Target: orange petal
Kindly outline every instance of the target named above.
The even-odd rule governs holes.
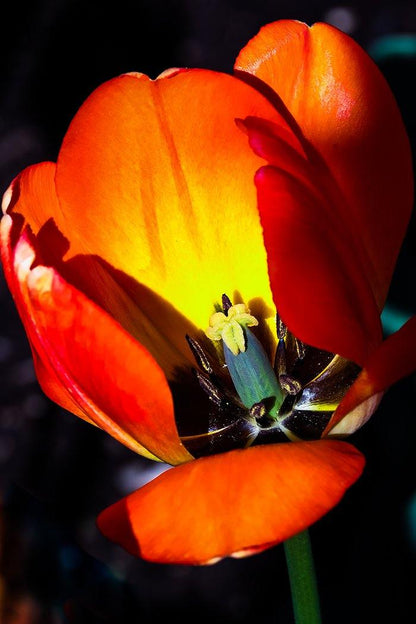
[[[238,56],[235,67],[239,77],[264,91],[264,83],[278,94],[305,136],[313,145],[333,176],[346,200],[344,206],[336,206],[337,210],[343,209],[344,224],[362,243],[362,255],[367,274],[380,311],[384,303],[394,266],[412,207],[412,187],[413,181],[409,143],[397,105],[386,82],[373,62],[355,42],[337,29],[325,24],[316,24],[310,28],[300,22],[280,21],[265,26],[248,44]]]
[[[36,165],[28,167],[17,176],[4,194],[2,202],[2,210],[4,214],[18,213],[30,226],[33,231],[36,235],[48,220],[58,219],[60,214],[60,209],[58,200],[56,195],[54,179],[56,167],[55,163],[49,162],[44,162]]]
[[[330,421],[323,435],[349,435],[362,426],[370,417],[376,408],[381,398],[382,392],[402,378],[416,371],[416,316],[414,316],[398,331],[387,338],[372,355],[370,359],[356,381],[345,396]]]
[[[362,366],[381,340],[381,329],[378,311],[358,258],[352,252],[349,239],[331,213],[331,207],[324,196],[315,188],[312,181],[298,178],[274,167],[267,166],[260,169],[256,177],[259,209],[268,256],[269,274],[277,308],[281,317],[295,335],[304,342],[328,351],[340,354]]]
[[[341,498],[345,491],[361,474],[364,462],[362,455],[346,442],[324,441],[281,444],[255,447],[200,459],[182,466],[169,470],[139,490],[103,511],[98,518],[98,526],[105,535],[135,555],[155,562],[197,564],[248,549],[258,549],[278,543],[303,530],[334,506]]]
[[[97,254],[116,269],[121,270],[164,301],[173,304],[177,313],[187,319],[195,328],[204,329],[214,304],[224,291],[232,297],[238,292],[245,302],[261,297],[272,317],[274,312],[267,271],[266,256],[257,210],[253,177],[262,160],[247,146],[247,139],[235,124],[235,117],[258,116],[286,125],[272,105],[260,94],[236,78],[203,70],[172,72],[153,82],[145,76],[122,76],[103,85],[90,96],[73,121],[65,138],[58,161],[56,181],[62,213],[60,228],[71,240],[71,253]],[[179,332],[183,343],[183,327],[165,323],[162,328],[172,337]]]
[[[32,268],[36,253],[25,231],[16,244],[12,258],[5,256],[9,284],[16,300],[36,357],[40,378],[46,392],[50,391],[53,398],[79,415],[85,414],[88,419],[137,452],[172,463],[178,463],[191,458],[180,442],[177,434],[170,391],[162,371],[144,348],[121,328],[119,324],[59,276],[55,269],[39,265]],[[12,218],[7,214],[2,220],[3,238],[3,250],[7,249],[7,232]]]
[[[68,238],[63,235],[66,225],[63,221],[55,187],[55,175],[56,167],[54,163],[45,162],[25,169],[13,182],[5,194],[3,204],[3,211],[12,214],[14,219],[28,224],[36,237],[37,261],[42,264],[54,266],[66,281],[80,290],[117,320],[129,333],[140,341],[150,352],[167,374],[174,373],[179,363],[183,364],[191,357],[184,336],[195,332],[193,326],[153,293],[107,263],[96,255],[77,255],[64,263],[63,258],[71,248],[71,232],[67,232]],[[170,327],[176,328],[176,332],[165,331]],[[58,228],[58,222],[63,230]]]

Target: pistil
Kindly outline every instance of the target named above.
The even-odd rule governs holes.
[[[223,295],[222,301],[224,312],[215,312],[210,319],[210,327],[206,330],[206,334],[212,341],[222,341],[225,362],[236,390],[244,406],[250,409],[257,405],[262,405],[262,412],[276,419],[285,396],[264,348],[249,328],[258,325],[258,321],[249,311],[245,304],[232,305],[228,297]]]

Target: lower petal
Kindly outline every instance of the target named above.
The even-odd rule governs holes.
[[[167,471],[142,488],[103,511],[98,518],[98,526],[107,537],[121,545],[132,554],[154,562],[194,564],[207,563],[214,559],[249,550],[259,550],[282,541],[303,530],[322,516],[339,501],[348,487],[357,480],[363,470],[364,458],[355,448],[345,442],[322,440],[322,441],[281,444],[254,447],[200,459]]]

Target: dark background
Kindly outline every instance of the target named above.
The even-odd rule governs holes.
[[[158,465],[138,457],[101,432],[60,409],[44,397],[36,383],[28,345],[7,289],[1,278],[0,375],[0,624],[143,623],[162,621],[247,623],[292,622],[289,588],[282,546],[244,560],[227,559],[212,567],[163,566],[134,559],[104,539],[94,525],[96,513],[156,474]],[[413,146],[415,142],[415,40],[411,39],[404,51],[386,44],[386,36],[416,33],[416,8],[413,2],[362,2],[339,6],[333,2],[299,0],[281,1],[203,0],[114,2],[105,9],[100,1],[62,0],[3,3],[0,45],[0,178],[1,192],[24,166],[43,160],[55,160],[63,135],[74,113],[91,91],[103,81],[125,71],[139,70],[153,77],[169,66],[199,66],[230,72],[239,49],[264,23],[281,18],[296,18],[307,22],[330,21],[346,30],[376,57],[400,104]],[[329,624],[413,621],[416,574],[416,424],[415,404],[416,376],[399,382],[385,397],[375,417],[351,439],[367,458],[366,472],[338,506],[311,529],[322,602],[323,622]],[[410,226],[391,291],[390,303],[404,313],[416,312],[414,281],[416,232],[414,221]]]

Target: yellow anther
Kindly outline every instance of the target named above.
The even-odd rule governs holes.
[[[210,317],[209,326],[205,333],[211,340],[216,341],[222,340],[225,344],[235,356],[246,350],[246,345],[243,327],[257,326],[258,322],[256,318],[250,314],[246,304],[237,304],[229,308],[226,314],[222,312],[216,312]]]

